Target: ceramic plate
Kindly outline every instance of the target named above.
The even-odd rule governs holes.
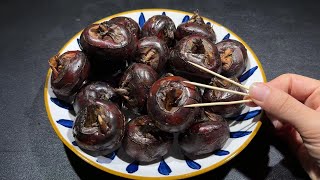
[[[121,149],[106,156],[93,157],[83,152],[76,144],[72,135],[72,128],[75,117],[68,111],[73,107],[58,100],[53,93],[50,84],[51,70],[49,70],[47,75],[44,92],[45,105],[50,122],[55,131],[64,144],[69,148],[77,155],[85,161],[98,168],[109,173],[128,178],[133,178],[137,179],[144,178],[165,178],[170,179],[185,178],[198,175],[219,167],[237,155],[245,148],[255,135],[261,125],[259,118],[262,110],[258,107],[245,109],[240,116],[229,122],[230,130],[230,138],[221,150],[216,151],[210,155],[206,157],[198,159],[188,159],[181,154],[178,147],[174,146],[168,156],[164,157],[161,161],[151,164],[141,164],[129,159],[122,158],[123,152]],[[212,20],[204,18],[205,22],[213,27],[217,37],[217,42],[226,39],[234,39],[242,42],[248,50],[248,62],[246,71],[240,78],[241,83],[248,86],[254,82],[262,82],[266,80],[262,67],[258,59],[250,47],[238,36],[233,32]],[[119,13],[97,21],[100,22],[119,16],[125,16],[134,19],[142,27],[146,20],[152,16],[162,14],[170,17],[175,22],[176,26],[183,22],[187,21],[192,15],[192,13],[166,9],[141,9]],[[81,50],[78,43],[81,31],[79,32],[65,44],[60,53],[70,50]]]

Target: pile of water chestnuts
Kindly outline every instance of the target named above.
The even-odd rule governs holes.
[[[137,161],[150,162],[160,159],[168,153],[173,144],[175,136],[181,151],[184,155],[193,157],[209,154],[216,150],[221,149],[229,138],[229,127],[226,119],[239,115],[244,108],[243,104],[223,106],[215,106],[203,108],[186,108],[184,105],[206,102],[242,100],[242,96],[225,92],[199,88],[184,82],[188,80],[204,82],[220,87],[238,91],[243,91],[238,87],[222,79],[216,78],[186,62],[191,61],[208,69],[235,80],[245,71],[247,63],[247,50],[241,42],[234,40],[226,40],[216,43],[216,35],[212,26],[206,24],[196,11],[193,16],[186,22],[182,23],[176,27],[175,23],[167,15],[156,15],[148,19],[141,29],[135,21],[128,17],[116,17],[99,24],[91,24],[82,31],[80,38],[81,51],[68,51],[53,57],[48,61],[52,71],[51,78],[51,87],[56,97],[63,101],[72,104],[76,117],[73,127],[73,135],[79,147],[86,152],[98,155],[106,155],[122,147],[125,153]]]

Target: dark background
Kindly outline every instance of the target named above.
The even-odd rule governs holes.
[[[302,0],[298,1],[284,0],[255,1],[251,0],[224,1],[218,0],[197,1],[177,0],[137,0],[127,1],[121,0],[105,1],[89,1],[85,0],[71,1],[58,0],[52,1],[28,1],[6,0],[1,2],[0,9],[0,150],[0,179],[89,179],[95,178],[102,179],[113,177],[106,173],[92,167],[80,159],[64,146],[51,127],[45,111],[43,96],[43,90],[48,67],[48,59],[53,55],[76,33],[89,24],[104,17],[124,11],[142,8],[168,8],[182,10],[191,12],[198,9],[202,15],[221,23],[232,30],[246,41],[258,56],[265,70],[268,81],[283,73],[296,73],[320,79],[319,71],[320,67],[320,38],[319,1]],[[266,121],[254,139],[244,151],[225,165],[199,177],[222,179],[307,179],[306,175],[284,144],[272,135],[271,127]]]

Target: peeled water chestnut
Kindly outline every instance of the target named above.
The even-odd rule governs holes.
[[[56,55],[49,60],[49,64],[52,71],[51,81],[51,85],[54,93],[58,98],[72,104],[72,102],[75,94],[80,88],[87,79],[89,75],[90,64],[86,56],[83,52],[79,51],[68,51],[60,55]]]
[[[153,16],[146,21],[142,28],[142,37],[156,36],[160,39],[163,40],[170,48],[174,43],[174,34],[176,30],[176,28],[174,22],[173,23],[172,19],[165,15],[156,15],[154,16]]]
[[[156,126],[162,130],[168,132],[180,132],[184,130],[189,127],[194,120],[198,112],[199,108],[187,108],[183,107],[184,105],[193,104],[201,102],[201,97],[198,91],[195,86],[185,83],[186,79],[178,76],[169,76],[160,79],[155,82],[151,87],[147,103],[147,108],[149,115],[154,121]]]
[[[145,110],[146,103],[148,95],[149,90],[152,85],[158,78],[158,73],[149,66],[145,64],[139,63],[134,63],[126,70],[121,78],[119,85],[119,89],[118,87],[115,91],[123,97],[125,106],[129,109],[134,110],[139,112]]]
[[[243,100],[243,96],[241,95],[236,94],[227,92],[219,91],[215,90],[205,89],[202,98],[203,98],[203,102],[225,102]],[[206,107],[205,109],[209,112],[218,114],[226,118],[229,118],[234,117],[240,115],[245,106],[244,104],[232,104],[234,105],[214,106]],[[238,86],[235,85],[225,80],[220,79],[218,78],[214,78],[211,83],[211,85],[218,87],[236,91],[241,92],[246,92]],[[237,78],[233,77],[234,78],[229,78],[232,80],[238,82]]]
[[[182,23],[178,26],[176,31],[175,33],[175,37],[177,40],[181,40],[183,38],[187,36],[193,35],[197,35],[205,37],[213,43],[217,42],[216,41],[216,35],[213,29],[210,25],[204,23],[204,22],[201,16],[196,12],[195,12],[193,16],[190,19],[190,20],[184,23]]]
[[[220,149],[224,146],[230,135],[229,127],[227,121],[221,117],[221,116],[205,112],[203,112],[198,118],[195,123],[183,133],[179,134],[178,142],[184,154],[191,157],[195,157],[200,155],[204,155]]]
[[[170,63],[175,73],[188,78],[188,79],[192,80],[195,78],[204,79],[208,79],[212,78],[212,75],[207,73],[192,65],[186,61],[190,61],[206,68],[217,73],[221,73],[222,68],[221,65],[221,61],[219,53],[217,48],[211,41],[204,37],[197,35],[190,35],[192,36],[187,36],[180,40],[174,48],[171,54]]]
[[[136,63],[137,62],[146,64],[150,66],[159,73],[163,70],[168,58],[169,50],[167,46],[164,41],[155,36],[141,38],[137,44],[136,58],[135,56]]]
[[[108,84],[104,82],[98,81],[94,82],[91,82],[87,84],[82,88],[80,90],[76,95],[73,103],[74,111],[77,113],[82,109],[87,106],[94,103],[97,100],[101,100],[115,102],[113,103],[119,104],[120,102],[120,98],[118,94],[116,93],[114,88]]]
[[[126,126],[126,132],[124,137],[122,146],[124,150],[128,155],[136,160],[143,162],[150,162],[159,159],[163,156],[168,153],[168,151],[172,144],[173,140],[173,134],[162,131],[156,127],[154,123],[149,116],[145,115],[144,116],[140,116],[130,121]]]
[[[98,100],[96,102],[89,105],[82,109],[77,115],[73,128],[73,135],[79,147],[85,150],[94,154],[96,153],[104,155],[108,154],[119,148],[123,139],[125,130],[125,119],[121,112],[118,108],[118,106],[111,102],[107,102]]]
[[[241,42],[235,40],[227,39],[229,40],[224,40],[216,44],[217,48],[219,52],[222,63],[222,75],[227,76],[225,77],[230,77],[234,76],[238,78],[245,70],[247,65],[247,50]]]

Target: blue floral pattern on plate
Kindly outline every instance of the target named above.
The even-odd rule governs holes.
[[[197,169],[195,170],[201,169],[201,165],[194,161],[185,156],[185,160],[187,165],[192,169]]]
[[[253,131],[238,131],[234,132],[230,132],[230,138],[240,138],[248,135]]]
[[[190,18],[189,15],[187,15],[182,19],[182,23],[184,23],[188,21],[189,21]]]
[[[141,13],[139,17],[139,25],[141,29],[145,23],[146,19],[145,21],[145,17],[143,13],[141,11]]]
[[[226,150],[218,150],[212,153],[215,155],[220,156],[225,156],[229,154],[230,154],[230,152]]]
[[[135,161],[131,163],[127,166],[126,170],[128,173],[132,173],[136,172],[139,168],[139,163],[136,161]]]
[[[260,108],[259,110],[255,110],[247,112],[236,117],[228,118],[229,120],[238,121],[243,121],[251,119],[259,115],[262,111]]]
[[[246,80],[251,76],[252,76],[254,72],[258,69],[258,66],[254,66],[256,67],[253,67],[240,76],[239,79],[240,82],[244,82]]]
[[[77,38],[77,42],[80,49],[83,50],[82,46],[81,45],[80,40],[81,39]]]
[[[73,121],[71,120],[65,119],[61,119],[57,121],[57,123],[63,126],[68,128],[72,128],[73,126]]]
[[[116,152],[113,152],[105,156],[106,157],[113,160],[116,156]]]
[[[165,160],[162,159],[160,163],[158,168],[158,172],[163,175],[168,175],[173,171],[171,169],[165,161]]]
[[[230,33],[229,33],[225,35],[222,40],[228,40],[230,37]]]
[[[117,153],[113,152],[109,154],[104,156],[98,156],[96,162],[104,164],[102,163],[104,163],[108,164],[112,162],[112,159],[113,161],[116,156],[116,154]]]
[[[58,106],[65,109],[70,110],[72,110],[73,109],[72,105],[67,103],[63,101],[58,99],[59,98],[52,98],[51,96],[50,100]]]
[[[75,140],[74,142],[73,140],[72,145],[77,146],[78,146],[77,142]]]

